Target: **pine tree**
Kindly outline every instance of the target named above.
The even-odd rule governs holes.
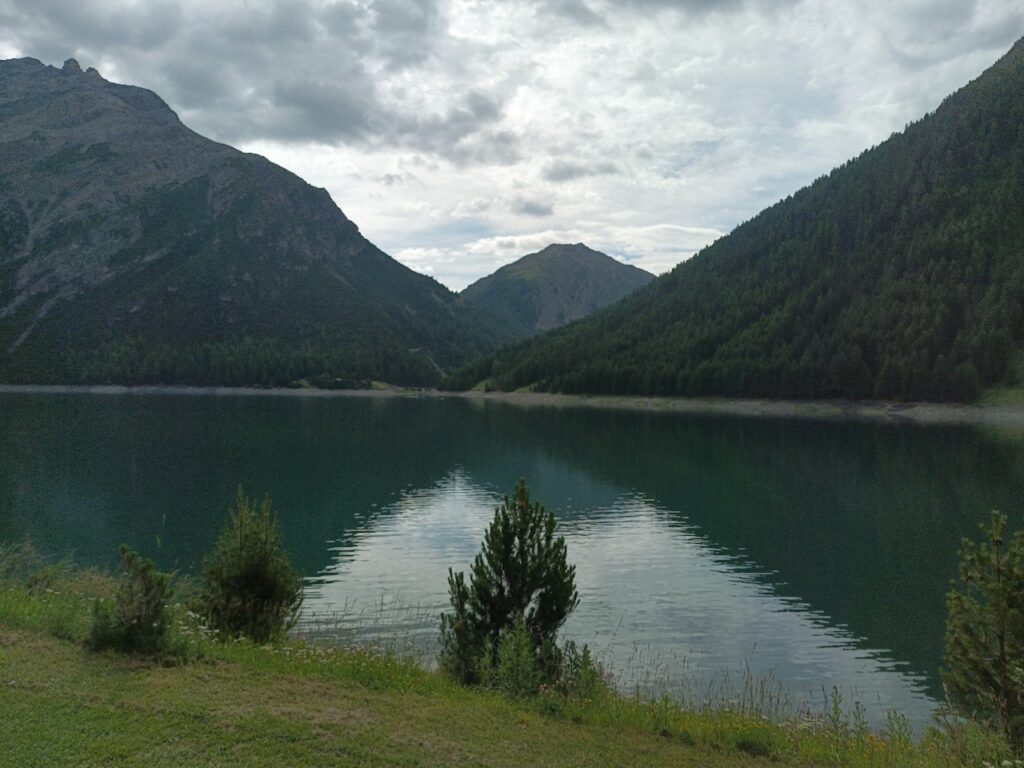
[[[111,648],[129,653],[158,654],[167,650],[171,621],[171,614],[168,605],[173,593],[171,575],[157,571],[155,563],[142,557],[128,545],[122,544],[120,548],[123,564],[123,573],[113,600],[96,600],[93,609],[93,621],[88,642],[96,650]]]
[[[948,610],[945,665],[943,679],[952,701],[967,715],[994,718],[1009,742],[1018,748],[1024,743],[1024,532],[1017,532],[1007,539],[1005,515],[993,511],[990,528],[983,528],[988,540],[978,543],[964,538],[960,552],[959,582],[947,596]]]
[[[555,536],[556,524],[554,516],[538,503],[530,501],[527,485],[521,479],[516,487],[513,500],[506,497],[497,509],[472,566],[468,585],[462,572],[449,571],[449,590],[452,613],[442,614],[442,664],[466,684],[480,681],[481,664],[494,664],[499,659],[501,635],[521,621],[541,663],[551,669],[550,661],[539,657],[557,652],[556,634],[580,600],[574,583],[575,567],[567,563],[567,548],[563,537]]]
[[[296,624],[303,597],[302,578],[294,568],[284,546],[268,496],[260,503],[247,497],[239,485],[235,506],[212,551],[204,558],[202,576],[203,582],[196,606],[212,628],[225,637],[243,636],[260,643],[279,639]]]

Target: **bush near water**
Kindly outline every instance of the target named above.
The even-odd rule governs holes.
[[[295,625],[302,602],[302,579],[293,566],[283,544],[269,497],[259,503],[245,496],[243,489],[239,486],[234,508],[211,553],[204,559],[202,569],[202,588],[196,603],[197,610],[206,620],[210,628],[227,638],[246,637],[256,642],[266,642],[280,639]]]
[[[457,679],[467,684],[495,682],[496,678],[514,676],[516,682],[505,682],[518,692],[534,691],[542,684],[553,684],[560,678],[563,652],[557,645],[557,632],[580,601],[575,585],[575,566],[568,564],[565,538],[555,535],[557,525],[553,514],[530,499],[527,484],[520,479],[511,498],[505,497],[497,509],[472,566],[468,585],[463,572],[449,571],[448,579],[451,613],[441,614],[441,665]]]
[[[154,765],[200,764],[299,765],[345,764],[556,765],[580,764],[745,766],[761,764],[871,766],[1022,766],[1001,730],[987,727],[986,712],[944,712],[917,740],[899,713],[890,713],[885,727],[875,732],[866,725],[861,707],[846,708],[836,689],[822,714],[785,719],[755,696],[685,707],[668,699],[615,693],[585,646],[562,645],[558,678],[546,678],[535,639],[522,615],[499,632],[495,659],[479,667],[482,685],[464,686],[446,671],[428,672],[411,660],[360,648],[323,648],[288,639],[269,645],[210,632],[199,615],[174,600],[167,575],[126,547],[122,579],[63,563],[48,565],[28,546],[0,549],[0,656],[7,684],[0,686],[0,703],[8,722],[18,724],[0,759],[17,765],[67,764],[129,764],[139,757]],[[170,669],[110,653],[92,654],[99,627],[132,627],[143,614],[159,619],[151,625],[167,629],[157,647],[174,648],[181,663]],[[1020,563],[1020,535],[1003,551],[1005,524],[996,516],[986,545],[964,544],[963,561],[972,586],[979,583],[977,563]],[[999,621],[1003,608],[983,589],[972,604],[983,621]],[[105,605],[122,606],[121,621],[110,623],[111,609],[96,609],[98,596]],[[519,506],[545,522],[549,519],[542,507],[528,503]],[[106,643],[107,649],[140,650],[147,643]],[[951,671],[960,663],[952,651],[947,657]],[[951,612],[950,633],[956,633],[957,614]],[[259,518],[272,519],[265,504]],[[1020,699],[1022,687],[1007,693]],[[516,500],[529,497],[517,488]]]
[[[168,603],[172,593],[171,575],[157,571],[155,563],[142,557],[129,546],[121,544],[120,551],[123,563],[123,574],[113,599],[97,598],[93,608],[93,621],[89,636],[89,645],[97,650],[111,649],[131,653],[158,654],[168,650],[169,627],[171,618]]]

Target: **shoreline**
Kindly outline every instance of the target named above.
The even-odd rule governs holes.
[[[797,418],[819,420],[849,420],[928,425],[971,425],[1024,430],[1024,405],[973,405],[918,402],[906,403],[878,401],[807,401],[724,398],[678,398],[624,395],[572,395],[534,392],[447,392],[431,389],[407,389],[392,387],[378,389],[332,390],[309,388],[270,388],[175,386],[59,385],[16,385],[0,384],[0,394],[80,394],[133,396],[150,395],[285,397],[341,398],[350,397],[407,398],[454,398],[479,402],[495,402],[524,407],[560,407],[639,411],[688,415],[706,414],[769,418]]]

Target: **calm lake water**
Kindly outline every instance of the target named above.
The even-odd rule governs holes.
[[[309,633],[374,633],[433,643],[447,597],[446,569],[468,567],[499,498],[524,476],[535,498],[556,512],[576,569],[581,602],[565,633],[594,647],[623,684],[700,688],[749,667],[754,675],[773,674],[795,699],[818,702],[833,685],[863,702],[876,723],[893,707],[922,725],[934,706],[942,651],[945,593],[955,572],[957,544],[999,507],[1019,526],[1024,476],[1024,441],[970,429],[543,408],[431,398],[411,399],[156,395],[0,394],[0,541],[30,539],[43,551],[89,564],[114,564],[116,545],[126,541],[167,567],[190,573],[215,538],[240,482],[250,494],[271,494],[294,561],[308,578],[304,626]]]

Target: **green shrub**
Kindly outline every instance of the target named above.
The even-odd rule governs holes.
[[[154,562],[143,558],[129,546],[121,545],[120,550],[123,562],[123,573],[113,599],[96,599],[93,609],[93,621],[89,636],[89,645],[96,650],[112,649],[127,653],[158,654],[167,650],[170,625],[168,602],[172,594],[171,575],[157,571]]]
[[[537,694],[542,681],[541,670],[532,640],[526,629],[524,622],[520,617],[512,627],[503,631],[499,640],[497,664],[495,669],[494,680],[495,687],[514,698]]]
[[[677,713],[677,708],[672,701],[667,695],[663,695],[661,698],[652,702],[650,708],[652,719],[653,730],[658,735],[666,738],[671,737],[673,730],[673,721]]]
[[[942,708],[936,714],[935,725],[925,731],[922,745],[926,750],[944,757],[949,766],[1015,766],[1013,751],[1002,734],[992,729],[988,723],[981,723],[965,718],[948,708]],[[890,750],[909,764],[908,756],[914,753],[913,742],[904,741],[894,746],[890,740]],[[900,765],[905,764],[893,759],[890,764]]]
[[[574,641],[568,641],[561,650],[558,683],[558,689],[563,694],[584,699],[594,699],[608,691],[608,683],[601,669],[593,659],[588,645],[584,644],[581,649]]]
[[[1007,518],[993,511],[989,528],[983,528],[986,540],[978,543],[964,538],[960,551],[959,582],[947,596],[948,612],[943,680],[952,702],[966,716],[995,720],[1006,739],[1018,750],[1024,745],[1024,631],[1024,533],[1018,532],[1011,536],[1006,532]]]
[[[775,731],[765,726],[747,725],[739,728],[735,736],[735,747],[739,750],[755,757],[776,758],[782,753],[783,745]]]
[[[554,516],[537,503],[530,503],[528,486],[521,480],[517,485],[513,500],[506,497],[497,509],[472,566],[468,585],[463,572],[448,571],[449,595],[452,611],[441,616],[441,665],[465,684],[486,682],[491,676],[488,668],[501,663],[501,637],[521,621],[530,642],[533,655],[542,670],[543,683],[555,682],[561,656],[556,643],[557,632],[579,601],[574,581],[575,567],[568,564],[564,537],[555,536],[556,522]]]
[[[260,643],[280,639],[295,624],[302,601],[302,582],[284,548],[269,498],[258,504],[252,499],[248,499],[239,486],[234,510],[229,512],[229,520],[219,537],[212,552],[203,560],[202,583],[196,602],[197,612],[204,617],[209,627],[221,636],[234,638],[243,636]]]

